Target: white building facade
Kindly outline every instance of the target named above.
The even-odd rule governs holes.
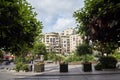
[[[61,53],[61,49],[60,40],[59,33],[51,32],[52,33],[48,33],[44,34],[44,38],[43,38],[42,42],[45,43],[46,47],[47,47],[47,51],[50,52],[54,52],[52,51],[59,53]]]
[[[81,39],[80,35],[76,34],[72,35],[70,35],[70,52],[74,52],[75,51],[77,46],[82,43],[82,39]]]
[[[76,50],[76,46],[78,46],[81,42],[82,44],[82,40],[81,37],[77,34],[74,33],[76,32],[75,29],[71,28],[69,28],[63,31],[63,32],[59,34],[60,33],[53,33],[55,32],[49,33],[44,34],[44,38],[43,41],[45,44],[47,48],[48,53],[49,52],[54,51],[58,53],[65,54],[67,54],[75,51]]]

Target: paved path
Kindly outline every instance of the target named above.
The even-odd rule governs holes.
[[[67,76],[69,75],[65,76],[67,75],[61,76],[34,76],[30,77],[20,78],[14,79],[17,80],[120,80],[120,75],[119,74],[115,74],[109,75],[105,74],[107,75],[75,75]]]
[[[69,72],[65,73],[60,73],[59,70],[59,65],[52,64],[48,64],[46,65],[45,66],[45,72],[38,73],[32,72],[19,72],[3,71],[1,69],[0,74],[0,80],[2,79],[3,80],[120,80],[120,70],[116,70],[100,71],[95,71],[94,68],[92,72],[83,72],[81,68],[83,66],[79,65],[69,65]],[[2,76],[4,77],[1,77]]]

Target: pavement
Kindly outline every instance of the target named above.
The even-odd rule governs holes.
[[[90,72],[84,72],[82,69],[82,65],[69,65],[68,68],[68,72],[59,72],[59,64],[46,64],[45,67],[45,71],[43,72],[18,72],[10,71],[13,72],[14,75],[79,75],[77,74],[82,75],[87,75],[85,74],[90,75],[105,74],[120,74],[120,70],[118,69],[108,69],[100,71],[97,71],[93,68],[95,67],[92,67],[92,71]],[[27,73],[29,74],[26,74]]]
[[[92,72],[83,72],[82,69],[82,65],[69,65],[68,67],[69,69],[68,70],[70,71],[66,72],[59,72],[59,64],[46,64],[45,67],[45,71],[43,72],[17,72],[10,70],[0,70],[0,72],[5,72],[11,75],[12,75],[11,79],[8,80],[118,80],[120,79],[120,70],[116,69],[112,70],[108,70],[98,71],[94,70],[94,69],[93,67]],[[110,76],[113,75],[115,76]],[[9,79],[5,79],[7,80]]]

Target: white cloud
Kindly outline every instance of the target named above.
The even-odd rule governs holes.
[[[43,15],[54,15],[59,13],[60,12],[67,12],[65,13],[74,12],[72,11],[76,10],[76,7],[78,9],[82,7],[83,5],[83,0],[27,0],[34,8],[35,6],[36,11],[42,14]]]
[[[74,23],[74,20],[72,19],[63,18],[59,18],[53,26],[53,30],[56,32],[60,32],[69,27],[75,27],[73,23]]]
[[[38,19],[43,22],[44,27],[43,30],[44,32],[48,32],[48,30],[49,29],[50,29],[49,31],[52,32],[55,30],[55,31],[57,30],[62,30],[62,28],[69,27],[70,25],[74,25],[74,20],[72,16],[73,16],[73,12],[81,8],[82,6],[83,8],[83,1],[85,0],[27,0],[35,9],[35,10],[38,14],[37,19]],[[61,29],[59,29],[60,27],[54,27],[59,25],[64,25],[62,26],[61,27]],[[62,19],[64,22],[65,23],[62,23]],[[60,24],[61,23],[63,24]],[[52,28],[49,28],[50,27]]]

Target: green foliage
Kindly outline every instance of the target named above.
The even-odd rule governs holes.
[[[25,63],[29,63],[32,59],[33,58],[28,56],[24,57],[18,56],[20,57],[16,57],[14,61],[15,65],[16,64],[20,62]]]
[[[94,66],[95,70],[102,70],[102,66],[101,63],[99,63]]]
[[[15,70],[18,72],[23,69],[21,69],[21,66],[24,65],[20,62],[16,64],[16,66]]]
[[[2,59],[4,55],[3,54],[1,50],[0,51],[0,61]]]
[[[24,63],[20,62],[19,61],[16,65],[15,71],[16,70],[18,73],[20,70],[24,71],[28,71],[29,69],[28,70],[28,65]]]
[[[25,62],[28,63],[30,63],[33,59],[33,57],[31,56],[26,56],[25,58]]]
[[[58,55],[57,54],[56,52],[52,52],[48,54],[48,60],[57,61],[60,59],[58,58],[63,58]]]
[[[42,56],[44,57],[44,60],[48,60],[48,56],[46,55]]]
[[[47,55],[47,60],[57,61],[61,60],[61,62],[69,63],[70,62],[76,62],[84,60],[84,56],[78,56],[78,54],[74,53],[69,54],[71,55],[60,55],[54,52],[50,53]],[[94,56],[90,55],[88,56],[87,57],[87,58],[89,61],[93,61],[94,60]]]
[[[78,27],[78,33],[80,33],[83,37],[83,39],[86,35],[88,39],[88,40],[92,40],[93,42],[97,41],[101,43],[101,44],[110,45],[110,49],[114,50],[120,46],[120,33],[119,35],[120,31],[120,14],[119,16],[120,8],[120,0],[85,0],[85,6],[80,10],[78,10],[74,12],[74,16],[76,20]],[[109,51],[111,50],[106,50]]]
[[[89,61],[94,61],[94,56],[92,55],[88,55],[88,57],[87,57]]]
[[[22,70],[27,72],[28,71],[29,71],[28,67],[30,67],[26,64],[22,64],[21,69]]]
[[[116,48],[117,47],[112,46],[115,44],[111,43],[104,43],[98,42],[94,42],[94,44],[92,45],[94,45],[93,49],[98,51],[101,52],[102,57],[105,53],[108,55],[113,54]]]
[[[86,62],[88,62],[89,61],[88,56],[88,55],[92,54],[92,49],[88,44],[82,43],[84,44],[79,44],[81,45],[77,46],[76,52],[79,56],[84,55],[84,59],[82,59]]]
[[[117,60],[117,59],[111,56],[104,56],[106,57],[102,57],[99,59],[100,63],[101,64],[103,69],[107,69],[116,68]]]
[[[41,42],[37,43],[35,43],[34,48],[34,53],[38,55],[43,55],[47,54],[47,52],[45,44]]]
[[[28,50],[29,47],[30,49],[33,45],[33,43],[36,37],[40,34],[42,30],[41,31],[42,27],[43,27],[41,22],[39,22],[36,18],[36,14],[33,10],[32,6],[25,0],[0,0],[0,49],[3,49],[5,51],[9,51],[15,53],[18,57],[19,53],[19,52]]]
[[[78,46],[77,47],[76,53],[79,55],[81,55],[92,54],[92,48],[87,44],[83,44],[85,43],[81,44]]]
[[[116,52],[113,54],[111,55],[116,58],[118,60],[120,60],[120,52]]]
[[[65,56],[67,62],[76,62],[84,60],[84,55],[78,56],[79,55],[75,53],[70,55]],[[90,55],[88,57],[87,55],[87,60],[92,61],[94,61],[94,56]]]
[[[66,58],[67,63],[68,62],[72,62],[81,61],[82,59],[82,57],[80,57],[75,54],[71,55],[68,55]]]
[[[25,62],[25,58],[21,57],[16,57],[14,61],[15,64],[22,62]]]

